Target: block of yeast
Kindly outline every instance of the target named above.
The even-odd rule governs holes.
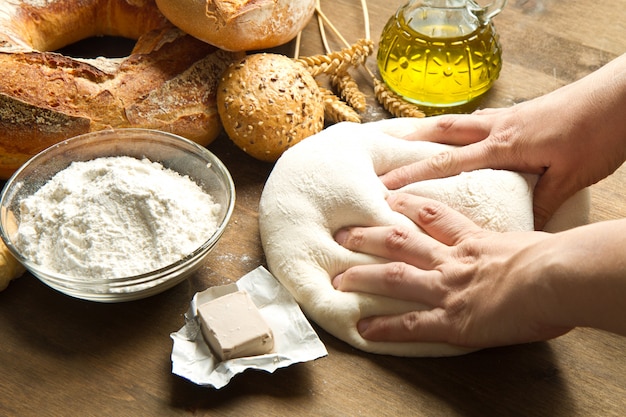
[[[222,360],[226,360],[234,358],[252,356],[268,353],[273,349],[274,341],[272,330],[264,319],[247,292],[243,291],[235,291],[202,304],[197,308],[202,334],[214,353]]]

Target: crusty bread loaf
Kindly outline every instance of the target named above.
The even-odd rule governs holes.
[[[210,143],[222,131],[216,106],[216,88],[219,75],[231,62],[241,59],[244,54],[224,51],[192,37],[171,25],[159,12],[153,0],[82,0],[80,7],[73,0],[55,0],[51,3],[0,1],[0,177],[6,178],[31,156],[51,145],[72,136],[106,128],[142,127],[159,129],[182,135],[203,145]],[[130,56],[118,59],[77,59],[46,51],[94,35],[110,35],[139,38]]]
[[[7,52],[52,51],[86,38],[103,35],[118,36],[135,39],[152,30],[170,25],[167,19],[160,13],[153,0],[84,0],[79,3],[75,0],[50,0],[46,1],[22,0],[0,0],[0,50]]]
[[[307,24],[315,10],[315,0],[157,0],[158,7],[169,20],[186,32],[206,42],[226,50],[237,51],[249,51],[269,48],[284,44],[294,38]]]
[[[26,270],[24,266],[14,257],[10,250],[5,244],[3,239],[0,239],[0,291],[6,289],[10,282],[24,274]],[[14,217],[14,213],[8,210],[6,214],[7,218],[6,231],[9,235],[15,231],[14,227],[16,224]]]
[[[9,285],[10,281],[22,275],[25,271],[25,269],[19,261],[14,257],[1,239],[0,240],[0,291],[4,290]]]
[[[263,53],[249,55],[238,63],[231,65],[223,74],[218,86],[217,95],[218,110],[225,131],[233,142],[248,154],[260,160],[273,162],[287,149],[305,138],[322,130],[324,121],[324,112],[323,97],[314,78],[302,65],[283,55]]]

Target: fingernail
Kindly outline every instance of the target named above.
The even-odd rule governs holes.
[[[334,238],[337,243],[341,244],[345,243],[346,239],[348,233],[346,229],[341,229],[335,234]]]
[[[361,319],[357,324],[357,329],[361,335],[362,334],[369,328],[371,321],[371,319]]]
[[[338,289],[340,286],[343,278],[343,274],[339,274],[332,280],[332,284],[335,289]]]

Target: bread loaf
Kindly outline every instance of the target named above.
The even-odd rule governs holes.
[[[158,7],[169,20],[186,32],[208,43],[229,51],[247,51],[271,48],[286,43],[295,37],[306,25],[315,11],[315,0],[161,0],[157,0]]]
[[[215,102],[218,77],[229,64],[242,58],[244,53],[226,52],[186,34],[168,22],[158,10],[153,0],[83,0],[79,5],[73,0],[53,0],[46,2],[0,1],[0,178],[7,178],[30,157],[47,147],[72,136],[110,127],[116,128],[133,127],[153,128],[179,134],[206,146],[222,131]],[[78,59],[50,51],[84,38],[100,35],[123,36],[138,40],[130,56],[123,58]]]
[[[0,291],[4,290],[9,285],[10,281],[22,275],[25,271],[25,269],[22,265],[11,253],[2,240],[0,240]]]

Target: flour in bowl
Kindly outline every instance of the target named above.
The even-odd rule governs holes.
[[[217,228],[220,206],[192,180],[149,160],[122,156],[100,158],[84,162],[75,162],[57,174],[38,191],[20,202],[21,219],[15,243],[27,258],[47,269],[76,277],[93,278],[116,278],[140,274],[164,267],[185,257],[210,238]]]

